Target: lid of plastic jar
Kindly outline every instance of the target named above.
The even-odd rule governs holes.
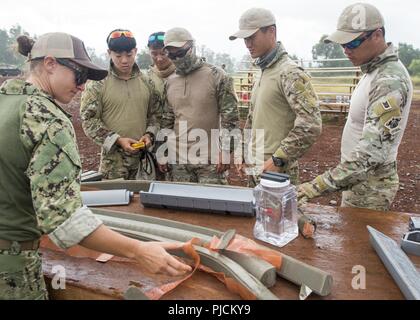
[[[290,180],[286,180],[285,182],[279,182],[266,179],[261,179],[260,182],[262,186],[270,188],[279,188],[286,187],[290,185]]]

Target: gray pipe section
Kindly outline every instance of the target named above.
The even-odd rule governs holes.
[[[212,236],[185,230],[163,226],[159,224],[155,224],[137,221],[129,220],[96,214],[98,218],[102,220],[104,224],[113,229],[135,231],[162,237],[181,242],[187,242],[193,238],[197,238],[207,243],[212,240]],[[274,266],[261,259],[232,252],[227,250],[223,250],[223,254],[238,263],[251,274],[260,281],[267,287],[271,287],[275,285],[276,271]]]
[[[218,253],[211,251],[199,246],[194,246],[195,249],[200,256],[201,262],[204,265],[209,267],[216,272],[222,272],[229,277],[233,278],[255,295],[258,300],[278,300],[278,297],[276,296],[263,285],[260,281],[250,274],[236,262]],[[127,229],[112,228],[116,231],[133,238],[144,241],[149,241],[172,242],[175,240],[159,236],[142,232],[126,230]],[[181,249],[179,250],[171,250],[172,253],[180,257],[189,258]]]
[[[332,288],[333,280],[332,276],[328,273],[319,269],[302,262],[284,254],[282,254],[282,265],[279,271],[278,269],[276,274],[285,279],[290,281],[299,286],[305,285],[309,287],[312,291],[321,296],[326,296],[330,294]],[[95,214],[99,214],[103,216],[122,218],[140,222],[168,226],[187,231],[195,232],[204,236],[211,236],[215,235],[219,237],[223,237],[223,232],[217,230],[169,220],[136,214],[130,214],[100,209],[91,209]],[[264,268],[267,266],[262,264],[256,268],[250,267],[254,263],[248,262],[247,267],[249,272],[262,281],[267,281],[267,285],[270,285],[272,276],[259,274],[258,268]],[[231,255],[230,258],[237,259],[237,255]],[[243,263],[243,261],[238,261],[238,263]],[[263,269],[268,272],[268,269]]]

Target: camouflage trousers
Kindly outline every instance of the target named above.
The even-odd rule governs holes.
[[[103,151],[101,157],[100,169],[99,169],[102,174],[104,179],[109,180],[117,179],[132,180],[136,180],[138,175],[140,164],[141,166],[140,154],[132,154],[125,152],[120,148],[118,148],[114,151],[106,154]],[[155,169],[153,166],[153,172],[149,175],[142,171],[141,179],[146,180],[154,180]]]
[[[281,168],[277,166],[277,170],[276,172],[280,173],[284,173],[290,176],[291,185],[292,184],[296,186],[296,185],[300,184],[299,173],[299,168],[298,161],[294,161]],[[248,180],[248,187],[253,188],[260,183],[261,177],[261,175],[253,175],[255,176],[250,176]]]
[[[220,174],[216,172],[216,165],[171,165],[170,170],[169,177],[171,181],[176,182],[186,182],[204,184],[213,184],[226,185],[227,183],[224,173]]]
[[[48,296],[42,272],[42,262],[38,251],[32,251],[34,250],[17,252],[2,250],[0,250],[0,300],[44,300],[48,299]]]
[[[367,180],[351,187],[349,190],[342,192],[342,201],[341,206],[346,207],[354,207],[365,208],[380,211],[388,211],[399,189],[399,181],[396,163],[392,163],[378,168],[370,174]]]

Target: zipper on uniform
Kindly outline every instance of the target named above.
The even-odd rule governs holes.
[[[131,99],[130,92],[128,84],[128,80],[125,80],[127,92],[127,95],[130,100],[130,97]]]
[[[260,87],[261,82],[265,69],[263,69],[261,73],[261,75],[258,83],[258,87]]]

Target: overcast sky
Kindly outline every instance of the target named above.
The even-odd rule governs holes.
[[[247,53],[243,40],[229,41],[228,36],[237,30],[239,17],[247,9],[253,7],[263,7],[271,10],[277,19],[278,37],[284,44],[289,53],[297,54],[300,58],[311,58],[311,48],[322,36],[335,30],[337,18],[346,6],[355,2],[351,0],[320,0],[316,1],[304,0],[206,0],[124,0],[120,1],[82,0],[1,0],[0,21],[0,29],[7,29],[18,23],[31,34],[40,34],[57,31],[70,33],[82,39],[86,46],[95,48],[98,54],[106,51],[105,39],[109,32],[116,28],[127,28],[134,32],[140,48],[146,46],[148,34],[157,31],[164,31],[176,26],[188,28],[199,45],[205,45],[216,52],[227,53],[238,59]],[[406,42],[420,49],[420,2],[412,0],[373,0],[368,2],[377,6],[384,16],[387,30],[387,40],[395,43]]]

